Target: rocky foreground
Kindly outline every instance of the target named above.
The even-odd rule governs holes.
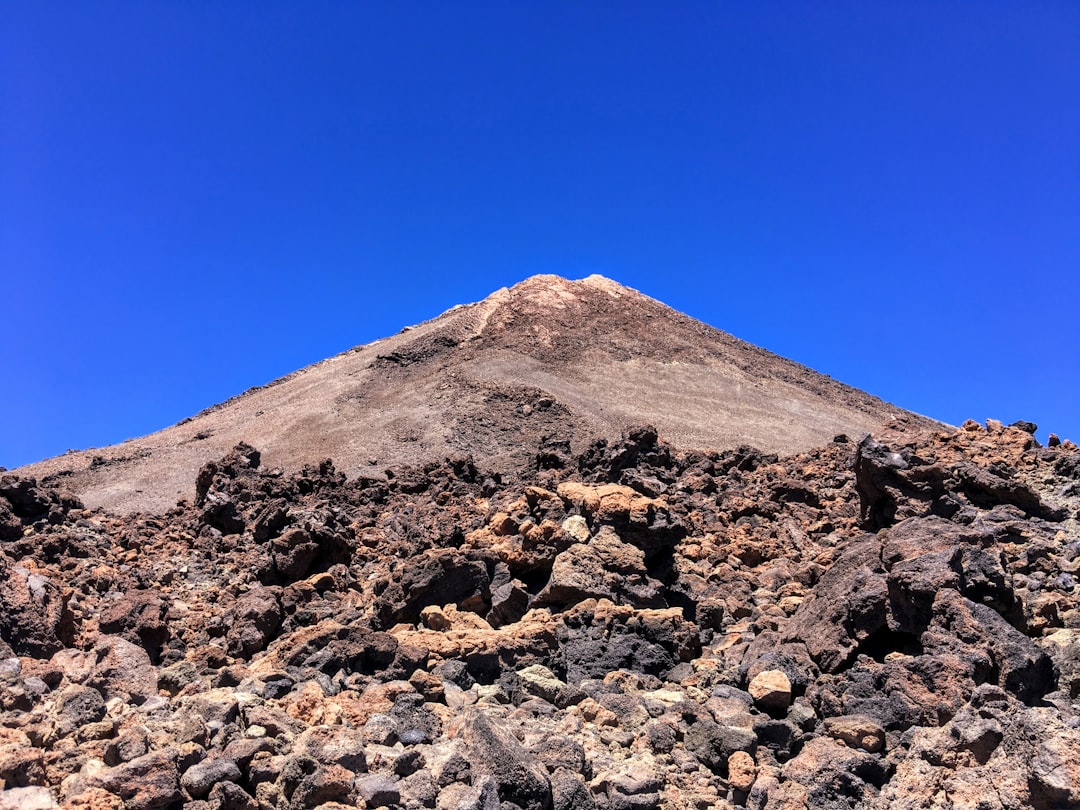
[[[677,455],[648,427],[574,457],[567,442],[547,438],[532,470],[505,480],[465,458],[348,481],[328,460],[292,476],[260,466],[260,453],[245,444],[199,473],[195,499],[163,515],[118,517],[82,505],[51,485],[6,474],[0,491],[0,808],[267,810],[349,807],[533,810],[579,808],[1064,808],[1080,806],[1080,449],[1068,442],[1040,448],[1030,425],[967,424],[957,432],[922,433],[902,424],[859,442],[840,437],[825,448],[783,459],[749,449]]]

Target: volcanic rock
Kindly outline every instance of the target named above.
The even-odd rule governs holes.
[[[792,692],[791,682],[781,670],[765,670],[756,675],[750,682],[747,689],[757,706],[767,712],[785,712],[791,702]]]
[[[69,633],[66,625],[69,619],[65,596],[56,583],[45,573],[14,563],[0,552],[0,638],[19,654],[48,655],[65,647],[64,636]]]
[[[489,716],[476,710],[469,710],[463,721],[463,738],[467,745],[472,769],[478,773],[489,776],[494,780],[501,801],[512,802],[523,810],[545,810],[551,804],[551,785],[544,767],[522,747],[514,737],[498,723],[492,721]]]
[[[557,470],[537,470],[533,482],[501,483],[466,460],[400,470],[383,481],[344,479],[326,462],[290,476],[262,467],[257,449],[242,446],[207,467],[198,489],[232,501],[244,527],[231,535],[207,520],[205,503],[184,505],[165,516],[114,516],[100,510],[74,510],[34,528],[35,544],[7,541],[8,567],[27,585],[70,572],[57,600],[68,607],[44,624],[29,608],[8,617],[41,641],[30,647],[14,635],[0,663],[0,774],[7,792],[40,786],[72,805],[166,807],[190,799],[192,806],[285,810],[360,801],[383,806],[653,807],[676,806],[930,806],[946,795],[975,797],[993,784],[1002,807],[1064,807],[1076,802],[1078,738],[1075,567],[1080,560],[1074,447],[1040,448],[1019,428],[927,432],[901,426],[875,437],[882,458],[901,453],[908,468],[1004,467],[1045,506],[1025,511],[1005,489],[993,504],[961,474],[935,477],[942,491],[928,502],[925,489],[895,487],[893,517],[871,534],[861,508],[858,449],[838,442],[785,460],[748,450],[679,454],[647,428],[595,446]],[[298,529],[318,548],[301,567],[274,567],[275,542]],[[491,624],[497,594],[509,585],[519,603]],[[102,550],[97,561],[81,556],[87,544]],[[78,529],[81,543],[58,542]]]
[[[603,341],[568,344],[558,328],[586,313],[628,329],[628,314],[670,325],[670,312],[595,280],[581,285],[534,283],[329,364],[338,370],[362,356],[364,380],[415,386],[419,403],[466,352],[488,376],[486,423],[466,408],[460,427],[477,449],[373,469],[308,458],[296,466],[263,464],[286,444],[264,448],[234,435],[221,453],[190,469],[191,496],[167,511],[118,513],[80,504],[46,479],[4,475],[0,504],[0,806],[222,810],[331,810],[358,805],[408,808],[903,808],[979,806],[1046,810],[1080,805],[1080,449],[1068,441],[1041,448],[1026,425],[968,424],[958,431],[908,418],[836,441],[782,455],[746,446],[695,450],[644,424],[617,435],[594,435],[556,378],[537,377],[560,395],[503,387],[496,372],[521,359],[515,328],[532,337],[531,369],[572,368],[577,352],[605,359]],[[718,371],[717,335],[679,319],[659,340],[673,363]],[[632,394],[643,370],[668,381],[648,344],[611,329]],[[209,414],[221,432],[249,405],[300,390],[288,380]],[[788,390],[769,356],[756,354],[768,390]],[[148,457],[95,465],[93,475],[148,468]],[[317,367],[293,378],[342,390]],[[446,330],[465,313],[472,332]],[[599,395],[585,384],[576,403]]]

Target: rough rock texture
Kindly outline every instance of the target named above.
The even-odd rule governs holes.
[[[991,423],[935,432],[901,422],[858,443],[844,439],[784,459],[751,448],[682,454],[646,427],[571,455],[558,437],[545,439],[528,468],[493,469],[465,456],[350,478],[326,460],[291,474],[264,465],[260,451],[245,443],[203,467],[194,480],[195,498],[164,514],[111,515],[31,479],[4,475],[0,506],[0,807],[279,810],[356,806],[402,808],[958,808],[1064,808],[1080,806],[1080,602],[1080,449],[1069,442],[1040,448],[1028,429]]]

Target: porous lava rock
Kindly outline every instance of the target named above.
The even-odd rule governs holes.
[[[866,808],[979,807],[1048,809],[1080,806],[1080,450],[1068,441],[1040,447],[1028,425],[968,424],[955,431],[901,421],[858,441],[839,440],[784,458],[745,447],[713,452],[677,452],[650,426],[581,447],[552,432],[531,452],[529,469],[487,469],[466,456],[391,468],[379,475],[344,476],[327,459],[290,474],[264,466],[258,448],[245,444],[202,467],[195,497],[162,514],[116,514],[84,507],[48,484],[9,474],[0,481],[0,807],[275,810],[356,806],[402,808]],[[428,361],[421,356],[386,356],[387,369]]]

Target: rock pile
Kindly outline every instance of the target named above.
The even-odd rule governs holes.
[[[1080,449],[1068,442],[1040,448],[1029,424],[968,423],[958,431],[926,432],[902,424],[856,443],[840,435],[829,446],[783,459],[745,447],[723,452],[675,453],[648,427],[575,455],[559,436],[545,438],[531,470],[506,479],[462,457],[348,481],[328,460],[290,476],[262,466],[259,451],[245,444],[199,471],[195,498],[162,515],[110,516],[35,480],[4,475],[0,485],[0,808],[263,810],[354,807],[529,810],[689,808],[1062,808],[1080,806]]]

